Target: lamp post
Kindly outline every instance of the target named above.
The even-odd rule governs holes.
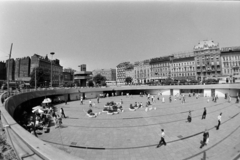
[[[56,53],[52,52],[50,54],[52,55],[51,66],[51,88],[53,84],[52,75],[52,67],[53,55]]]
[[[35,91],[37,88],[37,82],[36,77],[37,67],[35,67]]]
[[[45,81],[45,89],[46,87],[46,82],[48,81]]]

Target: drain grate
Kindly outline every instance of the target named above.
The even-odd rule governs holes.
[[[72,142],[70,146],[76,146],[77,142]]]
[[[181,139],[182,138],[184,137],[182,135],[178,135],[180,136],[176,136]]]

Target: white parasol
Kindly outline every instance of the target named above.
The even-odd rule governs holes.
[[[51,103],[52,102],[50,98],[45,98],[42,103]]]

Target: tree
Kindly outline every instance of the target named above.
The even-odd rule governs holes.
[[[97,84],[99,85],[103,83],[104,82],[105,84],[106,78],[107,77],[100,75],[102,74],[97,74],[97,75],[93,77],[93,81]]]
[[[132,77],[126,77],[125,82],[129,84],[132,83],[133,80]]]
[[[88,83],[89,88],[90,87],[94,87],[94,84],[92,80],[89,80]]]
[[[38,68],[34,68],[33,71],[32,70],[30,77],[31,75],[30,84],[31,86],[35,86],[35,69],[36,71],[36,77],[37,87],[41,86],[45,86],[45,81],[50,82],[50,75],[48,70],[46,68],[45,70],[41,68],[37,67]]]

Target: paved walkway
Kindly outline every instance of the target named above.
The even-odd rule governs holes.
[[[92,110],[97,113],[102,111],[103,107],[106,102],[113,101],[118,102],[122,99],[124,103],[123,106],[125,111],[116,115],[108,115],[102,112],[97,118],[90,118],[86,116],[85,111],[89,108],[88,104],[88,100],[84,100],[84,105],[80,105],[79,101],[70,102],[66,105],[62,104],[55,106],[58,108],[64,108],[67,119],[63,119],[63,127],[59,129],[51,128],[49,133],[43,133],[38,137],[69,153],[80,157],[87,160],[97,159],[98,160],[120,160],[124,159],[139,160],[144,160],[148,159],[153,160],[158,159],[169,160],[194,159],[198,160],[213,159],[222,160],[231,159],[240,152],[240,104],[235,104],[235,99],[230,103],[221,97],[216,104],[210,100],[209,104],[204,96],[197,99],[194,97],[186,97],[186,103],[183,104],[179,99],[170,103],[167,96],[164,103],[158,100],[152,105],[157,109],[146,112],[144,108],[134,111],[128,111],[129,103],[141,102],[146,103],[147,99],[146,97],[135,96],[127,98],[126,96],[116,96],[118,97],[101,98],[99,105],[94,98],[92,101],[96,104]],[[203,132],[206,128],[210,129],[210,139],[209,144],[201,149],[199,147],[203,137]],[[162,127],[165,130],[167,146],[156,147],[159,141]],[[214,129],[217,124],[217,117],[222,111],[222,124],[219,130]],[[189,109],[191,110],[193,119],[191,123],[186,122]],[[200,120],[205,106],[207,110],[207,118],[204,120]]]

